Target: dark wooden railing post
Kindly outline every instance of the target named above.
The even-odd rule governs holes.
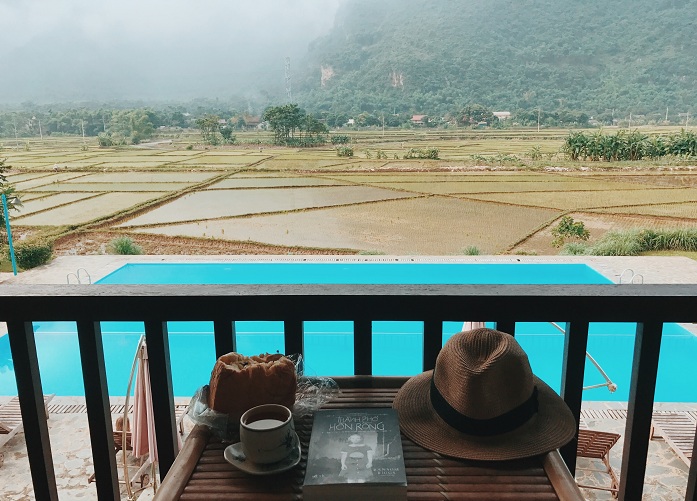
[[[103,346],[100,323],[91,321],[77,321],[77,329],[84,385],[89,428],[98,500],[114,499],[118,501],[120,498],[109,397],[106,376]]]
[[[443,322],[435,319],[424,319],[423,360],[423,371],[434,369],[436,360],[443,343]]]
[[[366,318],[362,318],[353,322],[354,328],[354,375],[372,375],[372,321]]]
[[[217,358],[231,352],[236,351],[236,336],[234,322],[229,319],[216,319],[214,322],[214,334],[216,357]]]
[[[652,416],[657,372],[663,325],[661,322],[637,323],[632,370],[629,392],[628,413],[624,437],[624,444],[619,491],[619,499],[625,501],[637,500],[642,498]]]
[[[31,322],[15,321],[8,321],[7,325],[21,411],[30,469],[32,477],[35,498],[50,501],[58,500],[58,495],[54,467],[53,463],[40,375],[33,327]]]
[[[163,478],[169,470],[178,452],[178,442],[174,406],[167,323],[163,321],[144,321],[149,364],[155,425],[160,477]]]
[[[585,362],[587,346],[589,322],[568,322],[565,327],[564,355],[562,367],[561,396],[572,411],[578,428],[580,420]],[[571,442],[561,448],[560,452],[570,472],[575,474],[578,440],[578,433]]]
[[[300,354],[304,355],[304,323],[302,319],[295,318],[293,319],[284,319],[284,329],[285,355]]]
[[[515,337],[515,321],[495,321],[495,329],[502,332],[507,333]]]

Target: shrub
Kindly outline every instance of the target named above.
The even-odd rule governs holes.
[[[332,136],[331,137],[331,142],[333,145],[340,144],[349,144],[351,141],[350,136],[346,135],[334,135]]]
[[[100,132],[97,137],[98,143],[100,147],[109,147],[114,145],[112,144],[114,144],[112,139],[111,134],[104,132]]]
[[[49,241],[35,240],[37,241],[24,242],[14,246],[14,250],[16,261],[19,267],[26,270],[45,264],[51,260],[53,249],[53,244]]]
[[[464,249],[463,249],[462,253],[465,255],[475,256],[481,254],[480,249],[475,246],[469,246]]]
[[[436,148],[424,148],[426,149],[411,148],[406,153],[403,158],[406,159],[431,159],[435,160],[439,159],[439,150]]]
[[[353,148],[349,147],[340,147],[336,149],[337,153],[337,156],[342,157],[353,157],[354,153],[354,152]]]
[[[130,237],[123,236],[125,237],[119,237],[113,240],[109,244],[109,249],[110,253],[114,254],[125,255],[138,255],[142,254],[142,250],[140,246],[136,245]]]
[[[552,229],[552,234],[553,238],[552,245],[555,247],[562,247],[566,239],[572,238],[582,240],[588,240],[590,236],[589,230],[586,229],[584,223],[580,221],[574,222],[573,218],[569,216],[563,216],[557,226]]]
[[[562,255],[584,255],[588,253],[588,245],[578,242],[571,242],[566,244],[565,244],[560,253]]]
[[[642,251],[647,250],[642,246],[638,230],[631,230],[629,231],[611,231],[607,233],[594,245],[589,250],[588,254],[599,256],[634,256],[639,255]]]

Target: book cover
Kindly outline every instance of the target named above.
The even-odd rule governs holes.
[[[326,500],[329,496],[334,501],[354,499],[359,495],[377,495],[386,500],[406,500],[406,475],[397,413],[394,409],[386,408],[354,409],[321,410],[316,412],[310,440],[303,494],[305,501]]]

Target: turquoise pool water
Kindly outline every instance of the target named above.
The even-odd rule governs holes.
[[[98,283],[375,283],[581,283],[611,283],[587,265],[498,264],[345,263],[224,263],[218,264],[127,264]],[[80,395],[84,394],[75,326],[69,322],[37,322],[35,326],[40,367],[44,392],[62,395]],[[189,396],[200,386],[207,383],[215,358],[212,322],[169,322],[170,351],[175,395]],[[664,331],[656,393],[656,401],[697,401],[697,389],[691,383],[697,376],[697,368],[692,362],[697,354],[697,337],[676,324],[667,324]],[[613,395],[603,388],[583,392],[586,400],[627,400],[634,339],[635,325],[626,323],[592,323],[590,329],[588,350],[620,388]],[[423,325],[419,322],[373,322],[373,349],[374,375],[411,375],[421,372]],[[349,375],[353,373],[352,322],[316,322],[305,322],[306,369],[313,374]],[[548,323],[517,323],[516,337],[528,354],[534,372],[554,388],[559,389],[564,336]],[[124,395],[137,341],[144,328],[137,322],[103,322],[102,326],[109,390],[111,395]],[[283,324],[279,322],[236,322],[238,350],[246,354],[283,351]],[[7,335],[0,338],[0,395],[16,394],[14,374]],[[593,366],[587,362],[585,385],[605,382]],[[444,341],[461,329],[462,321],[443,323]]]

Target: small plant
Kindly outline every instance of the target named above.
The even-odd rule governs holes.
[[[469,246],[464,249],[463,249],[462,253],[465,255],[475,256],[481,254],[481,252],[479,248],[475,246]]]
[[[339,147],[336,149],[337,153],[337,156],[342,157],[353,157],[354,153],[354,152],[353,148],[344,146],[345,147]]]
[[[113,240],[109,244],[109,249],[110,253],[114,254],[125,255],[138,255],[142,254],[142,250],[140,246],[136,245],[130,237],[125,236],[123,237],[119,237]]]
[[[371,159],[372,158],[372,154],[370,150],[368,149],[365,150],[365,155],[367,159]]]
[[[387,159],[387,155],[383,150],[379,149],[378,149],[376,154],[376,158],[379,159]]]
[[[542,154],[541,147],[538,145],[534,145],[528,153],[529,157],[534,161],[539,160],[542,158]]]
[[[585,227],[584,222],[574,222],[573,218],[569,216],[563,216],[558,225],[552,229],[552,234],[553,238],[552,245],[557,248],[562,247],[567,239],[576,239],[584,241],[588,240],[590,236],[590,232]]]
[[[50,261],[53,251],[53,245],[51,241],[35,240],[36,241],[25,242],[14,246],[15,259],[19,267],[25,270],[40,266]]]
[[[188,150],[193,150],[193,144],[188,144],[190,145],[187,145],[185,149]]]

